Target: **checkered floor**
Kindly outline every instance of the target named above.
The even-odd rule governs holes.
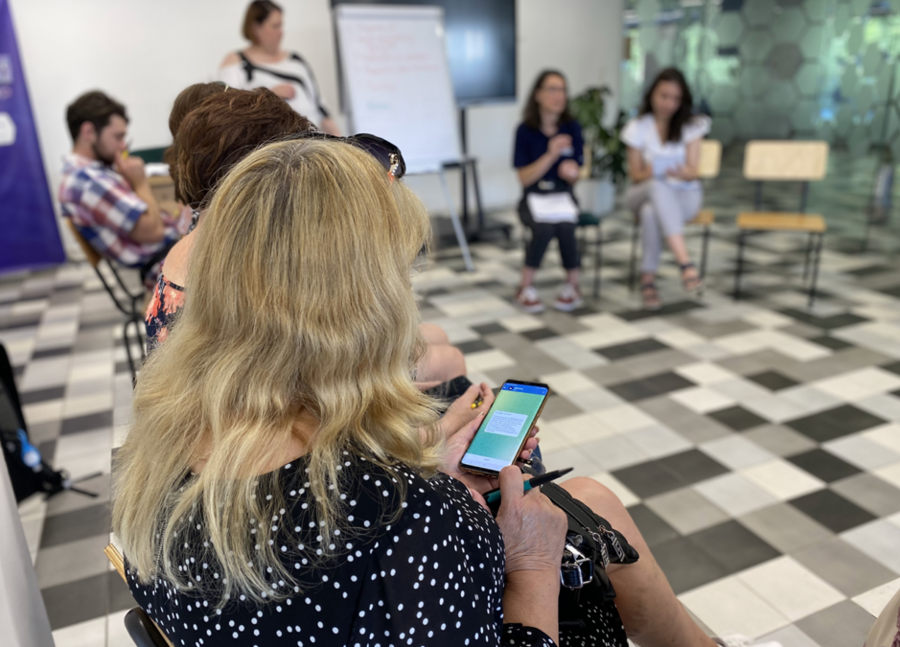
[[[616,491],[632,513],[682,602],[711,633],[736,632],[779,639],[786,647],[843,647],[861,644],[877,613],[900,586],[900,265],[882,235],[867,255],[856,254],[862,218],[842,220],[823,255],[820,298],[809,312],[800,277],[804,240],[787,235],[753,237],[748,252],[747,299],[735,305],[728,295],[733,274],[734,234],[725,200],[713,194],[708,202],[725,213],[711,243],[709,288],[701,301],[684,299],[674,266],[666,266],[659,286],[666,306],[660,313],[646,314],[626,286],[630,226],[621,218],[604,225],[602,296],[572,314],[523,315],[512,303],[521,256],[519,243],[483,243],[472,247],[478,271],[467,274],[454,250],[442,255],[414,280],[424,320],[440,324],[466,355],[470,378],[497,386],[508,377],[546,381],[554,390],[540,422],[545,463],[595,478]],[[0,338],[12,355],[32,437],[45,456],[77,477],[99,471],[104,474],[80,484],[100,495],[94,500],[68,492],[47,502],[28,500],[19,507],[58,647],[129,646],[121,616],[134,603],[101,552],[108,540],[110,452],[121,440],[129,418],[130,381],[117,314],[90,267],[74,263],[54,270],[0,278]],[[550,302],[563,275],[552,247],[538,283],[543,297]],[[587,259],[583,291],[590,292],[591,266]]]

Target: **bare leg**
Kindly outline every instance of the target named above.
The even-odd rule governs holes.
[[[567,270],[567,282],[577,288],[579,285],[580,269],[576,268],[576,269]]]
[[[522,270],[520,283],[520,287],[527,287],[533,284],[535,275],[537,271],[537,268],[527,267],[529,266],[523,266]]]
[[[419,330],[428,345],[450,345],[449,339],[445,331],[439,326],[435,324],[425,323],[419,324]]]
[[[666,237],[667,242],[678,264],[682,266],[690,263],[690,257],[686,246],[685,239],[683,234],[676,234]]]
[[[695,623],[675,596],[669,584],[628,512],[616,495],[606,487],[590,478],[573,478],[561,484],[563,488],[608,520],[638,551],[640,558],[634,565],[610,565],[607,572],[617,592],[616,604],[629,638],[642,647],[716,647],[716,643]]]
[[[425,355],[418,363],[416,374],[416,385],[423,390],[437,386],[454,378],[466,374],[466,367],[463,353],[458,349],[449,345],[429,345]]]

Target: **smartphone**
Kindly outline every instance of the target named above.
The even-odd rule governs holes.
[[[493,478],[497,478],[501,469],[514,463],[519,456],[537,419],[542,411],[550,391],[549,387],[545,384],[509,380],[505,381],[460,463],[460,469],[468,472]]]

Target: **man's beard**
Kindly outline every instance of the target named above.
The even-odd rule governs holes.
[[[94,154],[96,159],[100,161],[106,165],[112,167],[115,163],[115,157],[102,152],[99,148],[96,143],[92,143],[92,150]]]

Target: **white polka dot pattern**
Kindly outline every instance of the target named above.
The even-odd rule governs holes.
[[[295,575],[298,586],[286,598],[258,607],[242,596],[219,610],[210,594],[220,577],[208,546],[208,536],[193,527],[179,534],[189,546],[198,545],[197,558],[189,558],[182,567],[190,577],[191,591],[159,578],[143,586],[127,563],[130,589],[137,600],[176,646],[328,646],[367,647],[505,645],[552,647],[554,643],[539,629],[502,623],[502,601],[505,565],[504,546],[498,525],[460,483],[442,473],[428,482],[400,464],[393,475],[363,460],[345,464],[344,471],[350,485],[344,499],[351,522],[359,531],[327,568],[311,568],[317,545],[329,541],[318,535],[308,482],[304,482],[303,459],[281,468],[289,510],[282,509],[272,522],[279,527],[275,537],[283,562]],[[391,526],[383,521],[400,502],[395,486],[397,477],[407,480],[407,493],[400,519]],[[563,640],[563,644],[617,647],[623,642],[605,640],[606,628],[599,626],[588,642]],[[592,610],[601,625],[607,621],[601,608]],[[272,583],[273,588],[291,586],[282,581]],[[616,614],[613,624],[622,625]]]

